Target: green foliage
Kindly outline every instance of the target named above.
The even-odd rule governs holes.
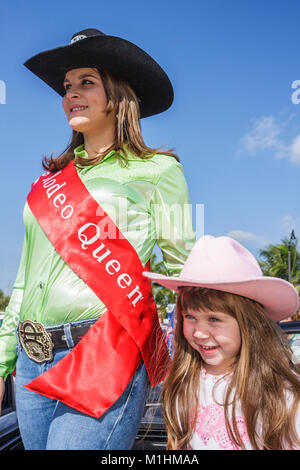
[[[288,266],[288,253],[289,239],[284,237],[279,244],[275,245],[271,244],[260,250],[258,261],[264,275],[268,276],[277,277],[287,280],[289,279]],[[292,283],[297,289],[300,295],[300,254],[297,248],[297,243],[290,243],[290,258],[291,280]]]
[[[176,293],[160,285],[156,284],[152,282],[152,290],[155,301],[158,309],[165,317],[167,316],[166,312],[166,308],[168,304],[176,302]],[[157,256],[153,253],[150,259],[150,266],[151,272],[159,273],[165,275],[169,275],[162,261],[157,262]]]
[[[5,310],[9,302],[10,298],[9,296],[4,296],[4,294],[2,290],[0,288],[0,312],[6,311]]]

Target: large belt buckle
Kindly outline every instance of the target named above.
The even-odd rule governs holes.
[[[51,361],[53,357],[52,354],[53,345],[51,337],[42,324],[38,322],[34,322],[30,320],[28,320],[19,323],[18,333],[20,342],[29,358],[38,363],[42,363],[46,361]]]

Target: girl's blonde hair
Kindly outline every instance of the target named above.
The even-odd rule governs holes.
[[[229,293],[199,287],[181,287],[176,303],[177,319],[175,334],[175,348],[173,360],[163,385],[163,395],[164,413],[168,436],[168,449],[186,449],[193,433],[197,417],[196,412],[199,400],[199,390],[200,370],[203,365],[200,354],[192,348],[183,336],[182,327],[183,320],[182,313],[188,309],[208,311],[222,311],[234,317],[238,322],[241,334],[241,349],[234,368],[234,373],[229,376],[229,382],[224,402],[224,411],[227,430],[230,437],[240,448],[246,449],[239,433],[236,418],[237,405],[240,401],[250,441],[254,450],[278,450],[300,446],[300,441],[295,428],[295,417],[300,399],[300,366],[293,363],[293,355],[286,338],[277,324],[272,321],[260,304],[250,299]],[[287,393],[292,397],[291,403],[287,404]],[[233,406],[230,417],[229,413],[229,405]]]
[[[116,114],[115,125],[115,136],[113,144],[102,153],[97,154],[96,157],[87,159],[78,157],[76,161],[81,165],[91,165],[96,164],[108,153],[112,150],[116,150],[116,155],[121,164],[128,165],[128,156],[125,147],[132,153],[142,159],[151,157],[157,153],[168,155],[173,157],[179,160],[176,154],[171,150],[164,151],[148,147],[145,143],[142,136],[140,124],[140,117],[138,100],[134,92],[128,83],[121,79],[113,76],[105,71],[99,71],[107,97],[107,102],[106,113],[109,114],[113,112]],[[74,149],[84,143],[83,134],[73,130],[71,141],[62,154],[57,157],[45,157],[43,161],[43,167],[48,171],[55,172],[65,167],[74,157]]]

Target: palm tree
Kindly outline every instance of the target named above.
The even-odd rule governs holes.
[[[6,311],[5,310],[9,302],[10,298],[9,296],[4,296],[4,294],[2,290],[0,288],[0,312]]]
[[[159,311],[166,317],[166,309],[167,305],[175,303],[176,293],[158,284],[152,283],[152,290],[155,302]],[[157,256],[153,253],[150,259],[150,268],[152,272],[159,273],[164,275],[168,275],[167,269],[165,267],[163,261],[157,262]]]
[[[269,245],[260,251],[258,261],[264,275],[269,276],[278,277],[287,280],[289,279],[288,264],[288,252],[290,240],[284,237],[278,245]],[[300,295],[300,254],[297,248],[297,243],[290,245],[291,274],[291,282],[297,289]]]

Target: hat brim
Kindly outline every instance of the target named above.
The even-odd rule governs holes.
[[[256,301],[263,305],[269,316],[276,322],[284,319],[294,314],[297,310],[299,306],[299,296],[295,288],[288,282],[282,279],[265,276],[263,277],[247,279],[242,281],[214,282],[201,281],[197,282],[191,279],[181,279],[178,277],[171,277],[149,272],[143,272],[144,276],[161,285],[173,291],[178,291],[179,287],[189,286],[202,287],[228,292],[246,297]]]
[[[97,35],[88,37],[69,45],[56,48],[37,54],[24,63],[26,67],[62,96],[65,94],[63,82],[66,72],[75,68],[90,67],[108,71],[112,75],[119,77],[129,83],[139,100],[141,117],[145,117],[160,113],[168,109],[172,104],[174,95],[172,85],[167,75],[152,57],[136,45],[124,39],[107,35]]]

